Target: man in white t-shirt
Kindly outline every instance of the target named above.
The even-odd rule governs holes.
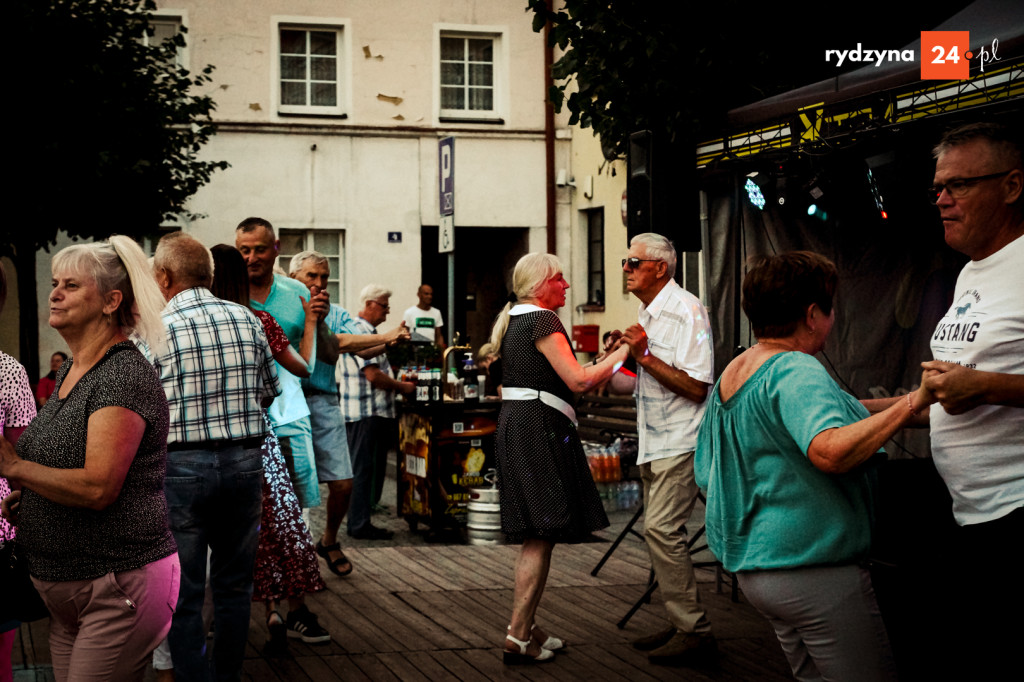
[[[998,575],[999,594],[996,599],[972,600],[969,623],[949,624],[951,632],[956,630],[962,666],[974,679],[1001,679],[1015,667],[1019,676],[1019,626],[1006,625],[1003,615],[1017,613],[1024,607],[1024,587],[1019,579],[1024,520],[1024,235],[1024,170],[1021,143],[1015,132],[996,124],[980,122],[948,132],[935,149],[936,167],[931,195],[939,210],[947,244],[970,258],[958,277],[952,306],[938,324],[930,343],[935,360],[923,363],[926,385],[940,401],[929,410],[933,459],[953,498],[953,514],[960,529],[956,537],[957,575],[985,580]]]
[[[443,351],[446,347],[441,329],[444,324],[441,312],[431,306],[433,295],[432,287],[423,283],[417,290],[418,303],[405,311],[403,319],[412,336],[413,341],[433,340]]]
[[[635,647],[649,652],[649,661],[660,664],[688,664],[712,658],[717,650],[709,621],[699,599],[684,526],[696,502],[698,490],[694,477],[694,455],[698,428],[704,412],[706,395],[713,381],[712,336],[707,313],[698,299],[675,283],[676,251],[671,242],[659,234],[647,233],[633,237],[623,268],[627,275],[627,289],[641,301],[637,323],[624,331],[623,337],[637,363],[638,459],[643,485],[645,538],[671,625],[667,629],[633,641]]]

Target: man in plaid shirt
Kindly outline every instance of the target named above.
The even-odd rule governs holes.
[[[348,535],[357,538],[383,537],[390,532],[371,524],[371,502],[374,485],[374,469],[379,469],[383,473],[387,452],[390,446],[397,446],[397,427],[393,393],[397,391],[407,395],[415,391],[415,383],[395,381],[383,344],[358,355],[346,355],[338,366],[342,392],[341,398],[354,474],[353,489],[348,518]],[[359,334],[372,335],[378,334],[376,327],[385,321],[390,310],[389,301],[392,291],[371,283],[362,290],[360,297],[363,306],[352,324]]]
[[[249,625],[262,486],[262,444],[266,434],[262,411],[281,391],[272,356],[261,324],[247,308],[215,298],[209,291],[213,273],[213,257],[198,241],[180,232],[165,236],[158,244],[154,261],[154,274],[168,303],[162,315],[168,331],[168,344],[153,360],[167,396],[171,417],[165,485],[171,527],[177,542],[182,571],[179,597],[168,640],[176,673],[180,679],[197,680],[239,678]],[[216,624],[212,672],[206,662],[206,633],[201,614],[205,591],[208,547]]]

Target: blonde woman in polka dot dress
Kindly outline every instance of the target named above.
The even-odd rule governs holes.
[[[503,402],[496,439],[502,527],[509,540],[523,543],[515,568],[514,601],[510,626],[503,646],[506,664],[550,661],[565,642],[545,632],[533,622],[548,573],[554,543],[578,541],[608,524],[575,427],[574,394],[584,392],[610,376],[624,361],[629,349],[622,345],[599,363],[581,367],[573,354],[567,334],[555,311],[565,304],[568,285],[556,256],[533,252],[520,259],[513,274],[513,294],[496,320],[490,341],[503,358]]]

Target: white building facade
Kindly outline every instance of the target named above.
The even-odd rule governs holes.
[[[546,250],[548,236],[546,150],[555,136],[545,134],[547,78],[543,35],[534,33],[522,3],[503,0],[383,0],[372,2],[325,0],[160,0],[159,20],[186,26],[188,47],[180,56],[190,70],[215,65],[209,93],[215,100],[218,132],[201,152],[205,158],[231,163],[191,199],[189,209],[200,217],[181,226],[205,244],[233,243],[235,225],[250,215],[269,219],[278,230],[284,256],[312,247],[332,257],[332,296],[349,309],[359,308],[358,291],[373,281],[392,288],[395,313],[413,304],[421,280],[435,287],[435,305],[444,308],[447,291],[445,257],[437,255],[439,139],[455,137],[456,327],[470,332],[475,347],[506,293],[502,277],[510,262],[529,250]],[[570,239],[567,224],[557,231],[567,255]]]

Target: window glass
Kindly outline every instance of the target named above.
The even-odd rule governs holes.
[[[340,113],[338,48],[340,31],[308,30],[293,28],[281,28],[279,32],[280,38],[280,103],[284,113],[314,113]]]
[[[441,40],[440,89],[441,111],[453,114],[460,112],[490,112],[495,110],[494,38],[442,36]]]

